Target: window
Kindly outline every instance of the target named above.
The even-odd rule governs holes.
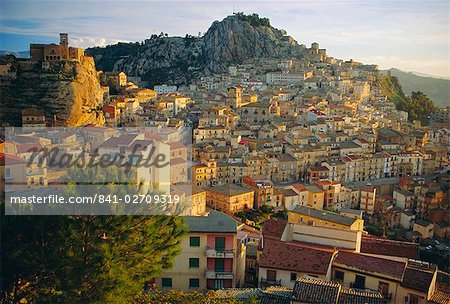
[[[416,295],[410,294],[409,295],[409,303],[412,304],[419,304],[420,300],[421,299],[423,298]]]
[[[11,169],[9,168],[5,168],[5,176],[6,178],[10,178],[11,176]]]
[[[162,287],[172,287],[172,278],[162,278]]]
[[[365,280],[366,278],[364,276],[356,275],[355,280],[353,288],[354,286],[354,288],[365,289]]]
[[[200,245],[200,237],[190,237],[190,246],[193,247],[199,247]]]
[[[225,238],[223,237],[216,237],[215,240],[215,249],[219,251],[224,250],[225,248]]]
[[[199,268],[199,258],[189,258],[189,267],[192,268]]]
[[[385,282],[379,281],[378,291],[380,291],[386,299],[388,297],[389,293],[389,283]]]
[[[297,273],[290,273],[290,280],[292,281],[296,281],[297,279]]]
[[[335,273],[335,279],[341,281],[345,280],[344,279],[344,272],[336,270]]]
[[[270,281],[276,281],[277,273],[275,270],[267,270],[267,280]]]
[[[189,281],[189,288],[195,288],[199,287],[199,279],[195,278],[190,278]]]

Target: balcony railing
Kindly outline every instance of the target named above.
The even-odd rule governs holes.
[[[233,279],[233,272],[231,271],[220,271],[212,269],[207,269],[206,272],[206,278],[209,279]]]
[[[220,249],[216,248],[206,247],[206,256],[210,258],[234,258],[234,249]]]
[[[276,285],[277,286],[281,286],[281,279],[279,280],[274,280],[263,278],[261,278],[261,285],[270,286]]]

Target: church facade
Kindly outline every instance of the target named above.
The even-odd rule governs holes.
[[[73,47],[69,47],[68,38],[68,33],[60,33],[60,41],[59,45],[54,43],[50,44],[30,44],[30,59],[33,61],[54,62],[73,60],[80,61],[84,54],[84,50],[80,48]]]

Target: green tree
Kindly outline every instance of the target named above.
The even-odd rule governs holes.
[[[164,269],[171,267],[174,258],[179,252],[180,248],[179,244],[184,231],[184,227],[181,218],[170,216],[135,216],[131,215],[111,216],[82,215],[66,216],[2,216],[1,221],[2,244],[1,249],[1,268],[2,301],[6,303],[16,303],[23,299],[33,303],[129,303],[135,295],[143,291],[145,283]],[[78,180],[82,177],[104,182],[89,191],[107,191],[107,193],[139,193],[141,185],[118,185],[112,182],[111,176],[124,178],[123,173],[114,168],[101,172],[97,168],[81,169],[70,169],[67,178],[71,180]],[[67,192],[71,195],[79,196],[88,194],[84,188],[69,185]]]
[[[382,76],[378,82],[381,88],[383,94],[386,95],[389,100],[395,103],[397,110],[404,111],[408,113],[408,118],[410,121],[419,120],[422,124],[427,125],[429,122],[429,117],[434,110],[435,106],[433,102],[423,93],[419,91],[411,93],[411,96],[407,96],[405,95],[397,77],[391,76]]]

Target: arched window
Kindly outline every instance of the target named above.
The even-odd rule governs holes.
[[[47,54],[46,59],[47,60],[49,60],[49,56]]]
[[[57,60],[60,60],[60,56],[57,56]]]

